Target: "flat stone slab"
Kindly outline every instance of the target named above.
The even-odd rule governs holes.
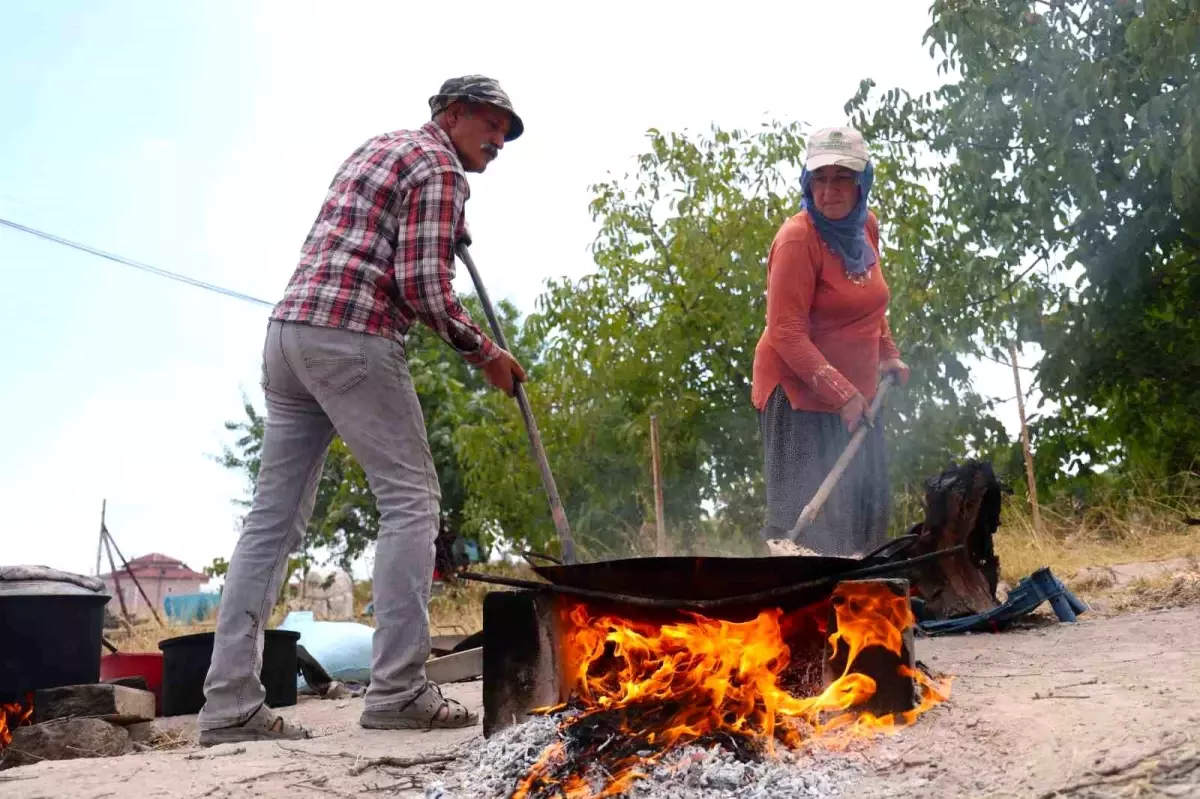
[[[450,683],[482,676],[483,672],[483,662],[482,647],[477,647],[430,660],[426,664],[426,675],[430,681],[438,683]]]
[[[0,770],[48,761],[121,756],[133,750],[126,728],[97,718],[57,719],[48,723],[16,728],[13,732],[13,739],[0,756]]]
[[[94,718],[122,725],[154,720],[155,716],[155,697],[151,692],[114,684],[94,684],[62,687],[37,691],[34,696],[34,723],[38,724],[56,719],[81,718]]]

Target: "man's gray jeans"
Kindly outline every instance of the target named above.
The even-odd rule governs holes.
[[[297,549],[311,516],[327,450],[336,431],[364,469],[381,516],[373,576],[376,627],[366,707],[379,709],[407,702],[423,688],[430,647],[428,607],[439,513],[440,491],[420,407],[400,342],[385,337],[272,320],[268,326],[263,361],[263,385],[267,407],[261,465],[253,502],[230,562],[219,611],[213,656],[204,689],[207,700],[198,720],[203,730],[242,723],[262,705],[266,694],[258,675],[262,661],[264,628],[280,590],[289,554]]]

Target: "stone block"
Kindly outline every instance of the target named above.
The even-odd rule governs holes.
[[[149,743],[160,734],[160,730],[155,721],[146,721],[129,724],[124,727],[129,735],[131,741],[135,743],[145,744]]]
[[[13,733],[13,739],[0,755],[0,770],[51,760],[121,756],[132,751],[132,744],[126,728],[97,718],[58,719],[49,723],[17,728]]]
[[[151,692],[114,684],[94,684],[62,687],[37,691],[34,697],[34,724],[57,719],[74,718],[96,718],[122,725],[138,722],[150,721],[155,718],[155,697]]]

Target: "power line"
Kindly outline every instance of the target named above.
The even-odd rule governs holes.
[[[0,217],[0,224],[25,233],[124,265],[206,290],[266,307],[274,307],[274,303],[230,289],[116,255],[33,228]]]

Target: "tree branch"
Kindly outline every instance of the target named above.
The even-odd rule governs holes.
[[[1034,0],[1034,5],[1040,4],[1059,11],[1070,18],[1076,25],[1079,29],[1089,36],[1096,36],[1098,33],[1093,26],[1085,24],[1079,15],[1060,0]]]
[[[1007,367],[1011,369],[1012,365],[1010,361],[988,355],[980,352],[977,357],[988,360]],[[1018,365],[1019,369],[1032,372],[1035,371],[1032,367]]]
[[[969,310],[996,299],[1002,295],[1008,293],[1030,273],[1040,263],[1048,261],[1047,255],[1043,254],[1027,268],[1000,290],[988,296],[967,304],[963,306],[960,312]]]

